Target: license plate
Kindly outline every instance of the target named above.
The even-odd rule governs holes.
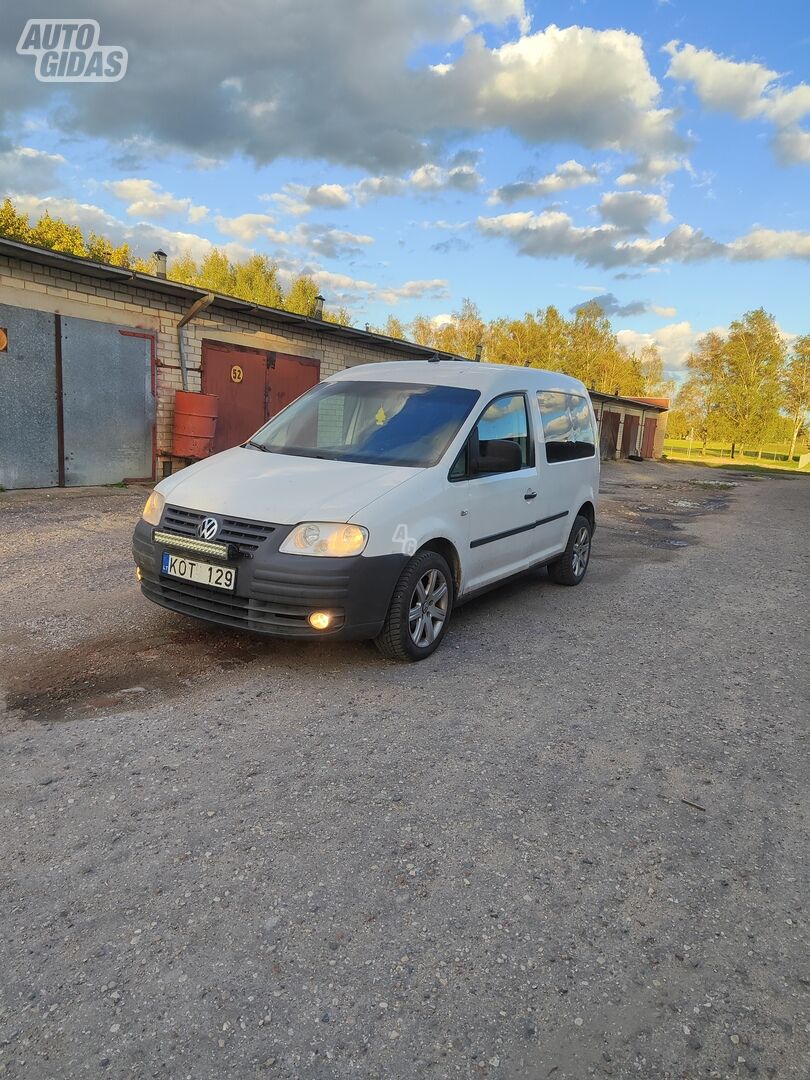
[[[185,556],[176,555],[164,552],[162,558],[162,574],[175,577],[227,591],[233,591],[235,586],[236,572],[235,568],[221,566],[204,562]]]

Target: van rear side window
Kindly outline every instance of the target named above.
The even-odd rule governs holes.
[[[555,463],[592,457],[595,453],[595,431],[588,402],[583,396],[554,391],[538,391],[537,396],[543,427],[547,462]]]

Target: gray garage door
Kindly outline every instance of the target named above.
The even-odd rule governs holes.
[[[0,353],[0,485],[7,488],[91,485],[114,483],[127,479],[152,477],[155,407],[152,335],[94,322],[0,304],[0,327],[7,331],[8,348]]]
[[[0,485],[6,488],[55,486],[58,482],[58,443],[56,401],[55,334],[54,315],[0,304],[0,327],[7,331],[7,350],[0,353]]]
[[[126,478],[152,477],[154,408],[151,337],[93,321],[63,317],[61,323],[64,436],[65,484],[70,486],[116,483]]]

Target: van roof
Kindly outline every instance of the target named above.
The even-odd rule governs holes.
[[[467,361],[440,360],[436,361],[403,361],[372,362],[355,365],[330,376],[328,380],[370,381],[460,386],[492,393],[514,390],[554,390],[587,396],[587,390],[582,382],[570,376],[541,369]]]

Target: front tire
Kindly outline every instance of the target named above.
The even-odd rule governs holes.
[[[583,579],[589,565],[593,528],[589,519],[583,515],[578,515],[574,522],[565,551],[559,558],[548,564],[548,572],[550,579],[556,583],[571,586],[578,585]]]
[[[410,662],[426,659],[437,649],[443,638],[452,612],[454,593],[452,573],[445,559],[436,552],[426,550],[416,554],[406,566],[395,588],[386,620],[380,635],[375,639],[375,644],[382,655],[391,660]]]

